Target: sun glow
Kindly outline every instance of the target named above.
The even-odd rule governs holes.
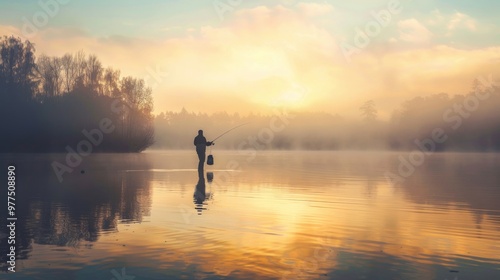
[[[306,97],[307,89],[304,87],[295,83],[293,83],[288,89],[282,92],[270,101],[270,105],[274,107],[278,107],[282,106],[284,107],[301,108],[307,106]]]

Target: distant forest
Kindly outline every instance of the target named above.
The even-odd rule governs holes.
[[[69,152],[68,147],[75,151],[83,139],[93,143],[92,152],[140,152],[150,147],[158,149],[191,149],[198,129],[204,129],[208,141],[229,129],[241,124],[249,123],[217,141],[214,148],[227,149],[293,149],[316,150],[411,150],[422,147],[438,151],[500,151],[500,90],[495,83],[484,78],[474,80],[468,94],[460,95],[436,94],[424,97],[417,97],[405,102],[394,112],[389,120],[379,120],[376,103],[370,100],[360,105],[358,121],[346,119],[332,112],[287,112],[288,116],[270,115],[243,115],[224,112],[210,114],[188,112],[185,108],[179,112],[165,112],[153,117],[153,105],[152,92],[142,79],[131,77],[121,77],[119,70],[104,67],[95,55],[87,55],[82,52],[56,57],[41,55],[36,59],[34,46],[29,42],[13,37],[3,37],[0,42],[0,127],[2,134],[0,141],[0,152]]]
[[[240,124],[249,123],[218,140],[214,148],[229,149],[293,149],[316,150],[410,150],[418,149],[431,151],[500,151],[500,89],[484,79],[475,79],[471,86],[470,93],[463,95],[436,94],[424,97],[417,97],[403,103],[398,110],[394,111],[389,121],[378,120],[376,104],[372,100],[360,105],[358,121],[348,120],[331,113],[323,113],[287,112],[291,116],[283,123],[274,115],[251,115],[245,116],[223,112],[211,114],[188,112],[185,108],[179,112],[166,112],[155,116],[156,143],[151,147],[158,149],[192,149],[192,139],[196,134],[198,129],[204,129],[207,140],[211,140],[227,130]],[[271,131],[272,125],[279,126],[279,131]]]
[[[152,111],[153,107],[152,93],[143,80],[132,77],[120,77],[120,71],[112,68],[105,68],[95,55],[87,55],[82,52],[56,57],[42,55],[36,58],[34,44],[14,37],[3,37],[0,42],[0,127],[2,134],[0,141],[0,152],[68,152],[67,147],[76,150],[81,141],[86,140],[93,143],[92,151],[103,152],[141,152],[154,143],[154,132]]]

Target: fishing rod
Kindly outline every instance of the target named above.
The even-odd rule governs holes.
[[[210,142],[213,142],[226,134],[232,131],[233,130],[245,125],[249,124],[250,122],[246,123],[245,123],[237,126],[223,133],[217,137],[213,140]]]
[[[226,134],[232,131],[233,130],[245,125],[249,124],[250,122],[249,123],[245,123],[237,126],[225,132],[218,136],[213,140],[211,142],[213,145],[213,142]],[[214,158],[212,154],[212,147],[210,147],[210,149],[209,153],[210,153],[207,158],[207,164],[209,165],[213,165],[214,163]]]

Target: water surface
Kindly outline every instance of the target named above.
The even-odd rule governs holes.
[[[2,279],[125,279],[124,274],[139,279],[461,279],[500,279],[500,156],[496,154],[461,154],[445,153],[430,155],[403,183],[392,185],[384,176],[389,170],[397,175],[399,164],[398,153],[364,152],[260,152],[256,154],[228,151],[215,153],[215,165],[207,167],[200,180],[197,170],[197,157],[194,151],[169,151],[138,154],[96,154],[85,158],[81,164],[59,182],[51,166],[52,161],[64,162],[65,154],[48,154],[0,155],[3,172],[0,177],[6,183],[7,164],[15,164],[17,171],[17,273],[0,275]],[[0,243],[2,266],[5,271],[6,233],[2,226]],[[6,209],[1,209],[1,220],[6,221]],[[6,187],[0,196],[6,202]]]

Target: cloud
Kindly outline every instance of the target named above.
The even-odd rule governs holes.
[[[434,26],[438,27],[440,26],[444,27],[445,31],[445,36],[451,36],[454,31],[461,30],[476,31],[478,28],[478,24],[476,20],[470,16],[466,14],[456,11],[451,14],[444,14],[439,10],[435,10],[431,12],[431,18],[427,19],[428,24]]]
[[[442,14],[440,10],[436,9],[431,12],[431,17],[427,20],[427,24],[435,26],[434,25],[442,24],[446,20],[445,15]]]
[[[324,3],[311,3],[303,2],[296,5],[299,11],[309,17],[318,16],[324,15],[330,13],[334,10],[332,5]]]
[[[403,20],[398,22],[398,26],[399,36],[400,40],[413,43],[424,43],[430,41],[433,34],[422,24],[416,19],[412,18],[412,19]]]
[[[9,25],[0,25],[0,36],[10,36],[12,35],[16,37],[23,37],[20,35],[22,35],[20,31],[17,27]]]
[[[476,29],[476,21],[469,16],[465,14],[458,12],[456,12],[456,13],[452,15],[450,20],[449,20],[447,28],[451,31],[459,28],[463,28],[467,29],[471,31],[475,31]]]
[[[387,115],[403,101],[418,95],[442,92],[463,93],[468,91],[474,78],[480,74],[498,72],[499,65],[491,62],[491,57],[500,57],[500,47],[469,49],[465,50],[442,45],[438,46],[427,44],[434,35],[417,19],[406,19],[397,23],[398,35],[389,37],[392,43],[373,44],[373,48],[367,48],[353,58],[351,63],[347,63],[338,46],[339,39],[343,34],[333,32],[320,22],[311,21],[299,7],[260,6],[247,9],[242,8],[237,11],[221,25],[192,26],[174,36],[149,39],[120,36],[96,37],[80,29],[54,28],[41,29],[32,39],[37,49],[37,54],[59,55],[80,50],[96,54],[105,65],[121,69],[124,75],[145,76],[148,68],[170,73],[166,78],[160,81],[154,91],[156,112],[186,108],[191,111],[213,111],[224,110],[243,113],[269,110],[274,103],[284,101],[306,110],[317,110],[341,114],[345,116],[358,115],[359,104],[370,99],[377,101],[381,115]],[[0,35],[16,34],[19,30],[11,26],[0,26]],[[294,94],[297,88],[306,93],[299,102]],[[444,20],[439,24],[445,28],[452,18],[442,15]],[[418,49],[402,46],[401,41],[419,45]],[[464,27],[462,22],[453,28]],[[322,9],[312,9],[316,14]]]

